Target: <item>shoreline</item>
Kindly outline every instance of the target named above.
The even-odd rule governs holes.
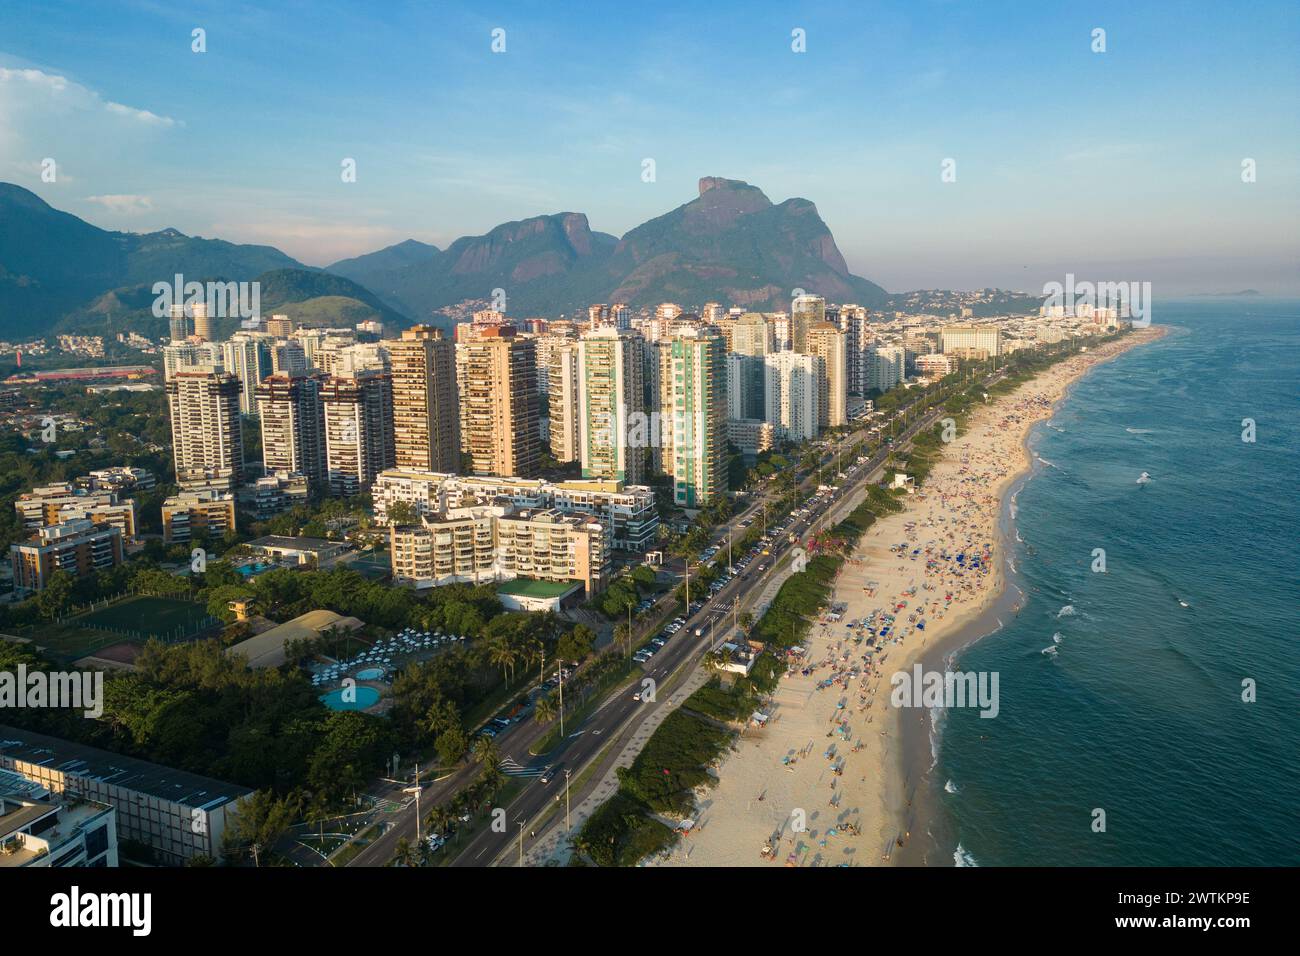
[[[1065,382],[1060,393],[1051,403],[1045,415],[1024,424],[1018,445],[1021,458],[1019,467],[1007,473],[1000,483],[998,511],[994,524],[994,538],[999,560],[988,600],[970,620],[938,637],[930,646],[922,646],[903,664],[910,667],[918,662],[925,671],[947,671],[964,650],[1002,630],[1023,605],[1024,593],[1017,581],[1013,563],[1009,575],[1006,570],[1014,552],[1015,520],[1014,502],[1018,494],[1042,467],[1030,446],[1036,432],[1049,424],[1069,398],[1078,382],[1099,365],[1110,362],[1137,347],[1159,340],[1169,333],[1168,327],[1153,327],[1134,341],[1139,329],[1119,344],[1125,346],[1086,364]],[[942,817],[939,792],[943,787],[930,776],[937,767],[942,731],[935,728],[936,715],[927,708],[921,721],[902,723],[898,709],[890,708],[900,739],[897,764],[892,768],[892,794],[898,831],[906,835],[905,843],[892,854],[891,866],[955,865],[959,844],[953,850],[953,859],[934,856],[948,851],[932,828]]]
[[[928,709],[890,707],[890,676],[919,664],[926,671],[942,671],[961,650],[998,630],[1024,598],[1007,566],[1014,534],[1011,502],[1036,469],[1029,443],[1035,428],[1053,418],[1075,383],[1096,366],[1164,335],[1167,329],[1145,329],[1059,363],[995,401],[972,411],[965,432],[947,447],[924,486],[906,500],[904,511],[879,519],[863,537],[837,576],[830,600],[847,606],[841,622],[822,618],[805,636],[806,668],[788,671],[773,696],[774,720],[763,730],[745,730],[725,757],[714,788],[699,792],[699,827],[669,854],[649,865],[754,865],[765,840],[778,847],[774,858],[790,865],[914,865],[943,862],[923,859],[939,840],[928,833],[935,814],[933,718]],[[869,620],[871,629],[845,630],[845,622]]]

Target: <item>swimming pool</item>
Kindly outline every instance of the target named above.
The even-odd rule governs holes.
[[[385,671],[381,668],[367,668],[360,671],[356,674],[356,679],[364,681],[373,681],[382,679]]]
[[[364,710],[372,706],[380,700],[380,692],[372,687],[359,686],[353,689],[355,699],[349,702],[343,698],[347,688],[338,688],[324,695],[319,698],[328,709],[339,711],[347,711]]]

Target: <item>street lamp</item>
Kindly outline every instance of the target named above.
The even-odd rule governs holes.
[[[565,779],[566,824],[566,832],[571,833],[570,810],[570,771],[567,767],[564,771]]]
[[[402,792],[409,793],[414,792],[416,804],[416,847],[418,848],[421,844],[421,824],[420,801],[420,793],[421,787],[419,777],[418,762],[415,766],[415,778],[414,787],[404,788]]]

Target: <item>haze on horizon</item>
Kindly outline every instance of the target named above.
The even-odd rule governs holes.
[[[1291,55],[1300,37],[1297,5],[1271,0],[1244,12],[1210,3],[1096,4],[1083,11],[1061,2],[996,9],[948,3],[825,4],[801,9],[667,3],[626,10],[501,7],[493,11],[399,8],[381,17],[336,2],[286,12],[202,2],[185,11],[142,2],[112,8],[58,1],[8,10],[0,47],[0,176],[101,227],[140,232],[171,226],[189,234],[273,245],[308,264],[323,265],[413,237],[439,246],[514,219],[562,211],[586,212],[593,229],[618,235],[695,197],[701,175],[743,179],[775,201],[798,195],[815,202],[853,271],[892,290],[997,286],[1033,292],[1072,271],[1083,280],[1149,280],[1162,295],[1254,289],[1272,295],[1300,295],[1300,68]],[[59,161],[57,183],[39,178],[44,157]],[[356,159],[357,182],[342,182],[340,162]],[[193,28],[206,30],[206,53],[191,51]],[[505,53],[492,53],[492,30],[505,29]],[[956,160],[956,182],[941,181],[943,160]],[[1094,28],[1106,30],[1106,52],[1092,52]],[[1242,182],[1242,160],[1255,160],[1256,182]],[[791,50],[795,28],[806,31],[806,53]],[[655,160],[655,182],[641,180],[646,158]]]

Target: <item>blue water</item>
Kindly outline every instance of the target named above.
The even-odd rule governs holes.
[[[339,688],[320,696],[320,700],[329,709],[338,711],[359,710],[364,710],[372,706],[380,700],[380,693],[376,689],[364,686],[358,686],[354,688],[355,700],[349,703],[343,699],[344,689]]]
[[[1292,865],[1300,863],[1300,530],[1300,302],[1221,300],[1170,305],[1154,319],[1172,334],[1094,370],[1075,386],[1051,423],[1037,425],[1029,445],[1043,459],[1018,493],[1013,581],[1025,592],[1025,606],[1005,627],[959,654],[959,669],[999,671],[1001,711],[996,719],[980,719],[975,710],[952,710],[940,722],[940,748],[930,787],[941,810],[927,827],[936,841],[927,862],[990,865]],[[1093,548],[1105,548],[1107,573],[1092,572]],[[1243,418],[1256,420],[1257,442],[1242,442]],[[1257,702],[1243,703],[1243,679],[1256,681]],[[1092,829],[1096,808],[1105,810],[1105,833]],[[1143,470],[1153,477],[1145,487],[1135,483]]]

